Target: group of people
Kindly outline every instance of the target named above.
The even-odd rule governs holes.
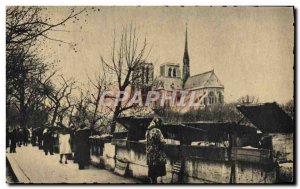
[[[14,129],[10,131],[8,127],[6,130],[6,149],[8,148],[10,149],[10,153],[16,153],[16,149],[17,147],[21,147],[22,145],[27,146],[29,141],[30,133],[30,129],[24,128],[14,128]]]
[[[24,128],[16,128],[10,131],[7,127],[6,132],[6,149],[9,148],[10,153],[16,153],[16,148],[23,146],[21,145],[27,146],[30,141],[33,146],[37,146],[44,151],[45,155],[54,155],[55,147],[59,146],[58,149],[60,156],[59,163],[63,164],[63,163],[67,164],[67,160],[73,158],[75,163],[78,163],[79,169],[83,169],[89,164],[90,158],[89,137],[91,133],[88,127],[86,122],[84,122],[76,130],[75,126],[67,127],[59,122],[57,127],[50,126],[31,128],[30,129]]]
[[[82,123],[79,128],[80,129],[75,129],[74,127],[70,128],[71,129],[65,127],[64,125],[60,123],[61,127],[62,128],[58,138],[59,144],[59,148],[60,158],[59,162],[62,163],[64,158],[64,163],[67,164],[68,157],[74,155],[74,163],[78,163],[79,169],[83,169],[89,164],[90,158],[89,138],[90,134],[90,130],[86,125],[85,123]]]
[[[90,158],[89,143],[90,129],[86,125],[86,123],[82,123],[77,130],[74,126],[67,127],[61,123],[58,123],[58,127],[48,127],[43,130],[42,138],[37,132],[37,136],[38,146],[42,145],[46,156],[49,152],[53,156],[54,149],[54,145],[58,143],[58,149],[60,156],[59,163],[63,164],[67,164],[69,159],[73,158],[75,163],[78,163],[80,169],[84,169],[89,163]]]
[[[90,158],[89,137],[91,133],[89,129],[84,122],[76,130],[74,126],[69,128],[65,127],[62,123],[58,123],[59,127],[53,127],[49,126],[44,128],[41,127],[32,129],[32,130],[26,128],[22,129],[15,129],[9,133],[7,128],[7,133],[6,148],[10,147],[10,153],[15,153],[17,145],[20,146],[22,145],[27,146],[28,140],[30,136],[32,145],[33,146],[37,146],[41,149],[43,149],[46,155],[51,154],[49,155],[54,155],[54,146],[58,138],[59,153],[60,155],[59,163],[63,164],[63,163],[67,164],[68,157],[73,157],[75,163],[78,163],[79,169],[83,169],[89,164]],[[157,183],[157,177],[166,175],[166,170],[165,166],[166,162],[166,156],[163,150],[164,142],[164,138],[159,128],[161,124],[161,119],[155,118],[150,124],[147,130],[146,134],[147,146],[146,145],[147,163],[149,168],[148,173],[152,183]]]

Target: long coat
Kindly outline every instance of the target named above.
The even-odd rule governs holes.
[[[156,128],[152,128],[154,129],[148,130],[146,135],[147,139],[146,153],[147,155],[147,164],[150,165],[165,164],[166,162],[166,156],[163,150],[164,142],[164,138],[160,130]]]
[[[83,165],[87,165],[90,159],[90,153],[89,142],[90,130],[86,128],[82,129],[80,129],[76,131],[75,136],[76,149],[77,159],[78,163]]]
[[[152,128],[147,131],[146,136],[147,141],[146,150],[148,169],[148,176],[153,177],[162,176],[166,175],[166,170],[165,166],[166,162],[166,155],[164,151],[163,152],[164,142],[164,138],[161,131],[160,130],[156,128]]]
[[[17,131],[15,128],[10,134],[10,148],[15,149],[16,148],[17,138]]]
[[[53,131],[52,131],[48,129],[47,130],[45,129],[43,133],[43,144],[44,150],[45,152],[50,151],[50,153],[52,153],[55,141],[54,135]]]

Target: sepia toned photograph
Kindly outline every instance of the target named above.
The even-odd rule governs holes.
[[[224,184],[295,184],[296,177],[295,148],[295,64],[295,8],[290,6],[69,6],[7,6],[5,22],[6,66],[6,138],[6,181],[8,185],[23,184],[126,184],[131,185]]]

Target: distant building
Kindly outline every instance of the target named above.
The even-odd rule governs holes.
[[[186,91],[187,93],[185,102],[188,102],[193,90],[195,94],[194,102],[197,103],[199,108],[203,108],[215,104],[224,104],[224,86],[218,78],[213,70],[195,75],[190,77],[190,62],[188,50],[188,38],[187,29],[186,27],[185,43],[183,59],[182,75],[180,69],[180,65],[177,63],[165,63],[160,66],[159,76],[154,79],[153,74],[153,65],[148,63],[143,65],[144,68],[138,71],[142,75],[141,79],[143,84],[146,84],[142,86],[137,85],[134,89],[141,89],[145,92],[150,90],[150,84],[152,90],[158,91],[162,94],[165,93],[169,96],[173,94],[173,91],[178,91],[178,95],[176,95],[175,105],[180,99],[180,91]],[[176,107],[171,109],[178,111],[187,111],[191,108],[187,106],[185,107]],[[170,102],[166,99],[164,107],[166,108],[170,108]],[[160,106],[160,99],[153,106]],[[152,75],[146,80],[145,76],[149,77],[147,75]],[[147,94],[143,92],[144,96]]]
[[[132,75],[132,80],[131,95],[137,90],[141,91],[142,95],[143,101],[144,102],[147,96],[148,91],[150,91],[152,90],[154,75],[153,67],[154,68],[152,63],[147,63],[143,62],[139,67],[135,69]]]

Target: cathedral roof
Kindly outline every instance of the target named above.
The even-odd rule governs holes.
[[[184,86],[184,89],[203,88],[204,87],[224,87],[224,86],[217,77],[213,70],[206,72],[189,77],[186,82]]]

